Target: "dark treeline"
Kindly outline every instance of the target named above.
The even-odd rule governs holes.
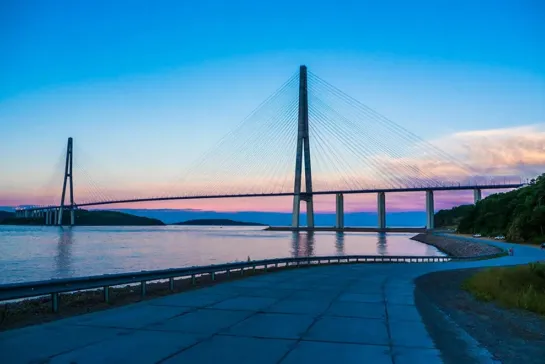
[[[140,226],[161,225],[165,225],[163,222],[157,219],[148,218],[115,211],[89,211],[81,209],[75,211],[75,219],[76,225],[83,226]],[[0,224],[9,225],[44,225],[45,221],[45,217],[35,218],[15,218],[13,213],[12,216],[8,217],[0,221]],[[70,222],[70,212],[66,210],[63,216],[63,225],[68,225]]]
[[[14,218],[15,214],[11,212],[5,211],[0,211],[0,225],[4,220]]]
[[[540,242],[545,241],[545,173],[531,181],[529,185],[509,192],[491,195],[474,205],[462,205],[449,210],[441,210],[435,214],[435,221],[436,227],[457,227],[459,233],[477,233],[487,236],[504,235],[508,241],[525,242]]]

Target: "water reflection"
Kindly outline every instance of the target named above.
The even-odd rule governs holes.
[[[388,247],[387,242],[386,233],[378,233],[377,248],[377,254],[380,255],[387,255],[388,253]]]
[[[338,255],[345,255],[344,246],[345,235],[344,232],[337,232],[336,235],[335,243],[336,253]]]
[[[60,278],[71,277],[72,273],[72,254],[73,236],[73,232],[72,227],[60,227],[57,245],[57,253],[55,259],[56,275]]]
[[[303,233],[295,232],[292,233],[292,251],[291,253],[293,257],[299,257],[314,256],[314,245],[315,241],[314,232],[310,231],[308,232],[301,232]]]

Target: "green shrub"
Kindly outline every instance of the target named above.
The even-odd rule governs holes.
[[[545,316],[545,264],[537,263],[534,263],[522,266],[494,268],[490,268],[477,273],[468,279],[463,284],[463,288],[470,292],[479,300],[496,302],[502,306],[509,308],[520,308],[540,314]]]

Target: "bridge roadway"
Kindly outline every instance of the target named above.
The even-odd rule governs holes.
[[[301,270],[292,270],[258,276],[100,312],[69,318],[54,322],[0,333],[0,352],[3,363],[201,363],[252,363],[313,364],[337,362],[342,363],[439,363],[443,362],[478,363],[494,362],[490,354],[455,324],[439,326],[452,337],[452,351],[444,347],[438,348],[430,336],[415,303],[413,279],[421,275],[435,271],[465,268],[521,264],[545,259],[545,252],[535,248],[504,243],[493,243],[504,248],[514,247],[515,255],[485,261],[418,264],[359,264],[324,266]]]
[[[402,192],[448,191],[473,190],[506,189],[518,188],[524,186],[524,183],[508,183],[506,184],[463,185],[453,186],[417,187],[395,189],[377,189],[355,190],[342,190],[320,191],[313,191],[311,195],[326,195],[349,194],[389,193]],[[237,198],[268,197],[294,196],[295,192],[281,192],[283,193],[237,194],[190,196],[156,197],[113,200],[92,202],[76,204],[79,207],[86,207],[128,203],[166,201],[179,200],[202,199]],[[24,209],[28,211],[38,211],[62,207],[60,206],[35,206]],[[304,195],[303,191],[301,194]]]

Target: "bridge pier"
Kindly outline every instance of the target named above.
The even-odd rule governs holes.
[[[300,196],[298,195],[294,195],[293,201],[292,218],[292,227],[297,228],[299,227],[300,223]]]
[[[73,207],[71,207],[70,214],[70,226],[74,226],[75,224],[75,211]]]
[[[377,195],[377,202],[378,224],[378,228],[381,229],[385,229],[386,227],[386,215],[385,196],[385,192],[379,192]]]
[[[426,227],[429,231],[430,230],[434,229],[434,199],[433,190],[427,190],[426,193],[426,216],[427,218]]]
[[[336,223],[335,227],[339,229],[343,229],[344,227],[344,198],[343,194],[339,193],[337,194],[336,195]]]
[[[477,204],[480,200],[481,202],[482,197],[482,193],[481,189],[474,189],[474,204]]]

